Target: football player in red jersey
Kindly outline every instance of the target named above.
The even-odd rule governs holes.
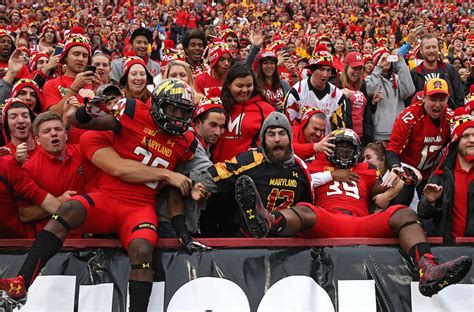
[[[313,181],[315,205],[322,207],[327,211],[336,214],[341,213],[360,217],[369,215],[369,201],[379,175],[375,167],[366,163],[357,163],[361,153],[358,137],[351,129],[343,129],[332,132],[335,143],[339,143],[339,148],[334,151],[343,155],[330,154],[326,160],[319,158],[308,164],[308,169],[311,174],[332,172],[339,169],[348,169],[358,175],[358,179],[351,181],[337,181],[336,179],[320,185],[314,185],[315,179]],[[353,149],[350,145],[351,143],[344,142],[348,137],[352,137],[353,141],[352,145],[356,147],[356,152],[352,153]]]
[[[452,112],[448,107],[448,100],[449,94],[447,82],[439,78],[433,78],[426,83],[424,90],[424,96],[422,102],[416,102],[405,109],[397,118],[393,126],[393,130],[386,149],[386,157],[389,168],[397,170],[401,167],[401,162],[405,163],[419,169],[424,181],[428,178],[433,168],[435,161],[438,157],[441,150],[447,143],[449,138],[449,121],[452,116]],[[391,177],[385,181],[385,184],[390,187],[396,179],[396,173],[391,171]],[[425,184],[421,182],[417,190],[422,190]]]
[[[248,205],[242,209],[249,233],[256,237],[267,231],[283,236],[297,235],[303,237],[394,237],[398,235],[402,250],[409,255],[420,271],[419,287],[420,293],[430,297],[438,292],[446,286],[460,282],[469,271],[473,262],[470,257],[464,256],[440,265],[432,254],[423,229],[418,220],[416,213],[404,205],[397,205],[391,206],[384,211],[369,215],[367,211],[361,212],[364,205],[367,210],[368,196],[368,188],[375,183],[377,173],[370,173],[370,169],[367,164],[357,165],[360,155],[359,140],[356,133],[349,129],[340,129],[335,132],[335,143],[334,157],[330,157],[328,167],[345,168],[351,168],[366,176],[361,183],[330,183],[328,187],[321,190],[327,193],[320,196],[339,198],[339,202],[329,199],[316,199],[316,203],[323,201],[329,207],[321,207],[306,203],[299,203],[295,206],[279,211],[278,219],[257,205],[252,206]],[[244,184],[242,186],[236,185],[236,188],[249,188]],[[251,194],[251,187],[249,189],[242,192]],[[364,188],[358,188],[364,183]]]
[[[157,241],[155,203],[160,181],[142,184],[130,184],[103,172],[98,179],[99,191],[74,197],[62,204],[52,219],[38,235],[17,277],[8,279],[0,279],[0,288],[8,294],[10,302],[22,303],[26,302],[26,291],[47,261],[59,251],[69,230],[81,226],[84,231],[92,233],[114,233],[118,234],[124,247],[128,250],[131,266],[129,289],[130,295],[130,311],[146,311],[151,293],[153,276],[151,264],[152,252]],[[187,131],[194,109],[192,89],[182,81],[169,78],[156,87],[150,106],[135,100],[125,99],[118,102],[115,109],[115,115],[93,118],[87,114],[84,107],[78,109],[73,120],[74,124],[83,128],[114,131],[113,149],[122,157],[139,161],[151,167],[164,168],[161,180],[179,188],[183,184],[187,185],[184,191],[186,196],[191,187],[191,181],[187,178],[171,171],[178,161],[185,161],[192,158],[196,142],[193,134]],[[19,293],[10,293],[11,285],[23,290]]]

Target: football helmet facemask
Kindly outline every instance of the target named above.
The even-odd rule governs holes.
[[[333,155],[328,157],[328,160],[336,167],[340,169],[345,169],[355,165],[359,162],[361,154],[361,150],[360,139],[356,133],[352,129],[341,128],[332,132],[335,138],[333,142],[335,146]]]
[[[151,115],[159,127],[165,131],[173,135],[183,134],[188,128],[191,122],[195,106],[194,105],[194,94],[192,89],[186,82],[176,79],[166,79],[157,86],[153,92],[151,103]]]

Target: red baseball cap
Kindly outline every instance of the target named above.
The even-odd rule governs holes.
[[[361,53],[357,52],[349,52],[344,59],[344,63],[345,63],[351,67],[353,68],[356,67],[364,66],[364,59]]]

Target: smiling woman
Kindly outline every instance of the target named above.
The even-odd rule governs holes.
[[[278,60],[277,56],[274,51],[268,50],[263,50],[259,56],[258,61],[258,69],[257,78],[263,87],[267,101],[277,110],[282,111],[283,109],[283,103],[286,93],[290,90],[290,86],[286,80],[281,80],[279,76],[278,65],[277,67]]]
[[[274,109],[265,99],[253,71],[247,66],[243,64],[235,64],[230,69],[227,75],[222,88],[221,98],[227,117],[227,124],[223,134],[216,146],[213,156],[215,162],[222,161],[230,159],[239,153],[247,150],[251,147],[257,147],[259,133],[263,121]]]
[[[153,84],[153,78],[148,71],[146,65],[142,59],[138,57],[130,57],[125,60],[123,68],[123,75],[120,80],[120,86],[123,87],[123,91],[125,98],[129,98],[138,99],[144,103],[146,103],[150,98],[152,94],[147,88],[147,84]]]

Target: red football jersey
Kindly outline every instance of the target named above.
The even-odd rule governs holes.
[[[314,188],[314,193],[315,205],[319,206],[330,212],[339,213],[341,209],[352,212],[352,216],[365,216],[369,215],[369,211],[370,193],[379,175],[377,170],[367,163],[360,163],[350,169],[361,176],[360,183],[352,182],[344,182],[332,181],[320,186]],[[308,169],[311,174],[316,172],[333,171],[337,169],[329,162],[324,160],[317,159],[308,164]]]
[[[174,136],[160,129],[151,116],[149,106],[135,99],[126,99],[119,101],[116,105],[116,118],[120,123],[122,128],[120,132],[114,135],[114,141],[112,146],[119,155],[123,158],[132,159],[152,167],[160,167],[173,170],[176,164],[181,161],[187,161],[193,157],[197,143],[192,132],[188,131],[180,136]],[[157,190],[159,186],[159,182],[154,182],[142,184],[134,184],[126,182],[102,172],[98,179],[99,190],[118,199],[139,204],[148,205],[155,205]]]
[[[440,118],[440,124],[436,125],[424,111],[422,102],[418,102],[406,108],[397,118],[394,123],[392,132],[386,149],[399,155],[400,161],[419,169],[425,180],[430,174],[435,161],[439,155],[443,146],[446,144],[449,138],[449,121],[453,114],[449,108]]]

